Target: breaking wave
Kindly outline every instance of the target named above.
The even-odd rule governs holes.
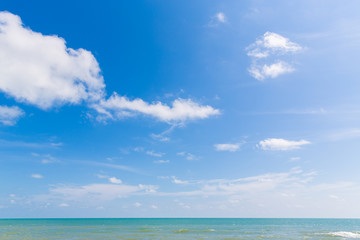
[[[337,232],[332,232],[325,234],[325,235],[337,237],[351,238],[356,239],[360,239],[360,232],[350,232],[341,231]]]

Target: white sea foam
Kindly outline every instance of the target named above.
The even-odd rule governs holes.
[[[331,232],[325,235],[335,236],[333,237],[342,237],[347,238],[360,239],[360,232],[350,232],[340,231],[338,232]]]

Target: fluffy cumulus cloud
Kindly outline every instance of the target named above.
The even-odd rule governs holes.
[[[282,74],[289,73],[294,71],[294,68],[289,64],[285,62],[281,61],[269,65],[265,64],[262,66],[257,65],[253,65],[249,70],[250,75],[257,79],[262,81],[263,80],[267,78],[275,78]]]
[[[23,110],[18,107],[14,106],[10,107],[6,106],[1,106],[0,104],[0,123],[4,125],[10,126],[15,125],[19,118],[23,116],[25,114]]]
[[[278,34],[270,32],[266,32],[261,38],[257,39],[254,43],[247,47],[247,54],[252,60],[252,65],[248,70],[251,76],[258,80],[263,80],[267,78],[275,78],[283,74],[292,72],[295,70],[293,66],[285,61],[277,59],[279,58],[292,53],[296,53],[304,49],[303,47]]]
[[[294,53],[299,51],[302,50],[302,47],[296,43],[290,41],[289,39],[282,36],[278,34],[270,32],[266,32],[261,38],[257,39],[255,43],[251,44],[247,49],[248,51],[247,55],[252,57],[259,58],[265,58],[271,55],[272,54],[279,54]]]
[[[83,49],[77,49],[67,48],[65,40],[55,35],[50,36],[35,32],[24,26],[19,16],[6,12],[0,12],[0,71],[1,75],[0,84],[0,90],[9,96],[14,97],[17,101],[31,104],[43,109],[47,109],[56,105],[71,104],[78,104],[83,101],[96,101],[103,97],[105,87],[98,63],[94,57],[90,52]]]
[[[109,180],[109,182],[116,184],[121,184],[122,182],[122,180],[115,177],[111,177],[107,180]]]
[[[306,140],[293,141],[277,138],[269,138],[259,142],[258,147],[264,150],[281,151],[286,151],[293,150],[301,148],[301,146],[305,145],[310,144],[310,142]]]
[[[204,119],[214,115],[219,115],[220,111],[208,105],[204,106],[197,103],[189,99],[177,99],[172,102],[171,106],[158,102],[149,103],[144,101],[141,99],[137,99],[131,100],[124,96],[120,96],[115,93],[109,99],[100,101],[100,103],[93,106],[99,113],[101,119],[117,119],[132,116],[139,114],[150,116],[164,122],[172,123],[198,119]]]
[[[182,122],[195,119],[202,119],[219,114],[219,110],[215,109],[210,106],[203,106],[189,99],[175,99],[170,106],[160,102],[148,103],[140,99],[131,100],[114,93],[109,99],[105,99],[106,94],[104,81],[99,64],[91,52],[84,49],[74,49],[67,47],[64,39],[54,35],[44,35],[24,26],[19,16],[6,12],[0,12],[0,91],[20,102],[36,106],[42,109],[48,109],[66,104],[84,104],[96,110],[98,115],[97,120],[111,119],[116,120],[128,116],[134,116],[138,114],[147,115],[165,122]],[[3,124],[12,125],[21,114],[21,110],[13,108],[11,113],[9,109],[1,108],[0,113],[0,120]],[[224,16],[219,16],[219,21],[225,21]]]
[[[215,144],[214,146],[216,151],[224,151],[235,152],[235,151],[239,150],[239,149],[241,145],[240,143],[233,144],[229,143],[224,143],[226,144]]]

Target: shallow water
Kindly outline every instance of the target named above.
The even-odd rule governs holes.
[[[220,239],[224,240],[237,239],[253,240],[258,239],[315,239],[319,240],[324,239],[360,239],[360,219],[217,219],[213,219],[26,219],[0,220],[0,239],[12,240],[15,239],[27,240],[70,239],[83,240],[87,239],[102,240],[112,239],[143,240],[154,239],[158,240],[163,239],[172,239],[176,240],[185,239]]]

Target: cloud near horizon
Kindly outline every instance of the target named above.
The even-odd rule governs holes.
[[[164,122],[172,123],[198,119],[203,119],[220,114],[219,110],[207,105],[201,105],[190,99],[175,99],[170,106],[160,102],[148,103],[139,98],[132,100],[115,93],[105,100],[106,90],[104,81],[99,64],[91,52],[81,48],[77,49],[68,48],[64,39],[55,35],[44,35],[25,27],[19,16],[3,11],[0,15],[0,72],[1,76],[0,83],[0,91],[19,102],[35,106],[41,109],[46,110],[56,107],[60,107],[67,104],[74,105],[84,104],[97,112],[99,121],[109,120],[117,120],[140,114],[150,116]],[[21,114],[21,110],[16,108],[8,109],[3,106],[0,110],[0,122],[6,125],[13,125]]]

